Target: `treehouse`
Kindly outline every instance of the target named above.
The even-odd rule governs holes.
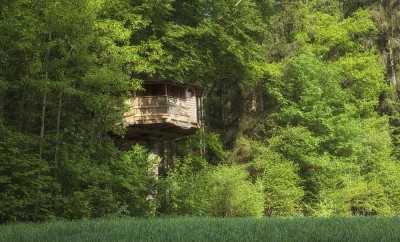
[[[124,124],[127,129],[126,138],[131,139],[143,140],[148,139],[171,139],[193,134],[201,127],[202,113],[203,108],[202,99],[202,90],[198,86],[181,84],[170,82],[159,82],[151,81],[144,83],[144,90],[133,95],[128,101],[129,110],[124,115]]]

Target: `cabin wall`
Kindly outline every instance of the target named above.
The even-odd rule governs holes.
[[[194,96],[195,97],[185,98],[185,99],[173,97],[168,97],[169,106],[169,110],[168,112],[171,118],[171,119],[176,120],[180,122],[186,123],[191,126],[193,125],[197,125],[197,112],[196,97]]]
[[[197,124],[198,123],[198,119],[197,114],[198,114],[197,109],[197,98],[195,95],[187,100],[187,104],[189,109],[190,121]]]

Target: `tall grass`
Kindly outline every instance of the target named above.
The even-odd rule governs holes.
[[[122,241],[137,242],[229,242],[264,241],[281,242],[302,241],[350,241],[355,242],[400,241],[400,218],[377,218],[373,217],[337,218],[322,219],[318,218],[264,218],[260,219],[248,218],[227,219],[215,218],[185,218],[138,219],[128,218],[119,218],[95,220],[87,220],[71,222],[62,221],[40,224],[26,224],[4,225],[0,226],[0,241],[11,242],[17,241],[36,242],[86,242],[90,241],[101,242],[118,242]]]

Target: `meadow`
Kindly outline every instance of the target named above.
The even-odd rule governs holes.
[[[340,218],[233,218],[226,219],[220,218],[198,218],[184,217],[182,218],[166,218],[146,219],[124,218],[114,218],[94,220],[66,221],[57,221],[39,224],[16,224],[0,226],[0,242],[11,242],[114,242],[214,242],[225,242],[268,241],[276,242],[307,241],[350,241],[355,242],[400,241],[400,218],[366,217]]]

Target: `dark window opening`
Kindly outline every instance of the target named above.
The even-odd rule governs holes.
[[[168,96],[170,96],[178,98],[186,98],[186,88],[175,86],[168,86]]]
[[[171,97],[179,98],[184,99],[191,98],[197,95],[195,89],[188,87],[178,86],[167,84],[144,84],[143,87],[144,90],[140,91],[135,94],[138,96],[163,96],[167,95]]]
[[[143,86],[144,90],[140,92],[139,91],[137,95],[140,96],[164,96],[165,94],[165,85],[159,84],[146,84]]]

